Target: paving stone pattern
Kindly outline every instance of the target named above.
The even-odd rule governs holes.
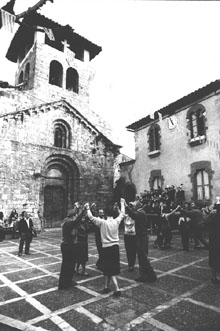
[[[208,252],[204,250],[193,250],[192,246],[189,252],[182,251],[179,235],[174,235],[172,248],[164,251],[153,248],[154,237],[150,236],[149,257],[158,277],[158,281],[154,283],[136,283],[134,279],[139,275],[137,263],[134,272],[128,272],[127,262],[122,233],[120,237],[120,247],[121,269],[119,280],[122,296],[118,298],[113,297],[113,286],[111,285],[112,292],[104,295],[100,293],[104,284],[102,275],[96,268],[97,252],[93,233],[89,235],[89,261],[87,265],[89,277],[73,276],[79,285],[68,290],[58,291],[57,287],[62,257],[60,249],[61,229],[48,229],[36,237],[31,244],[31,255],[19,257],[17,256],[18,240],[6,240],[0,243],[0,331],[34,331],[39,330],[57,331],[61,330],[68,331],[80,330],[101,331],[125,331],[129,330],[136,331],[220,331],[220,286],[211,283],[208,262]]]

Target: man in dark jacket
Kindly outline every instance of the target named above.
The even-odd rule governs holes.
[[[137,243],[137,254],[139,265],[140,277],[136,278],[135,281],[140,282],[152,282],[156,281],[157,278],[148,258],[148,230],[149,224],[146,213],[145,214],[144,207],[139,206],[135,208],[135,204],[130,202],[128,207],[127,205],[126,212],[131,218],[135,220],[136,237]]]
[[[30,244],[32,240],[33,224],[33,223],[32,219],[28,217],[28,215],[26,211],[23,211],[21,215],[21,218],[19,222],[18,223],[18,228],[20,240],[19,247],[18,256],[22,256],[23,248],[25,242],[25,254],[30,254],[29,250],[30,248]]]
[[[204,216],[201,210],[196,206],[194,202],[191,203],[191,208],[193,208],[189,211],[184,209],[185,215],[189,217],[191,220],[192,233],[194,238],[195,248],[196,249],[200,248],[200,244],[201,242],[205,249],[208,249],[208,243],[204,237],[205,223]]]

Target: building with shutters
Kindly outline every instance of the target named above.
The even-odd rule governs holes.
[[[165,187],[173,185],[178,188],[181,183],[185,192],[186,201],[194,201],[201,205],[207,205],[211,204],[216,196],[220,195],[220,85],[220,81],[217,80],[191,93],[161,109],[156,112],[151,116],[149,115],[133,123],[126,128],[134,133],[135,145],[135,161],[121,163],[121,175],[127,184],[132,183],[135,185],[137,193],[142,192],[151,188]]]
[[[90,109],[89,94],[90,82],[95,74],[90,61],[101,52],[102,48],[74,32],[70,26],[63,26],[37,13],[32,13],[23,20],[12,41],[7,53],[7,58],[11,61],[17,63],[15,84],[22,84],[18,90],[10,89],[0,89],[0,96],[1,107],[0,114],[0,208],[7,216],[14,207],[20,212],[25,208],[35,214],[38,209],[47,221],[47,225],[53,227],[58,226],[76,201],[95,201],[102,208],[112,200],[114,179],[114,162],[121,146],[112,143],[110,126]]]

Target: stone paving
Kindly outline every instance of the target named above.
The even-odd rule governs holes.
[[[61,331],[87,330],[104,331],[118,330],[147,331],[220,331],[220,286],[212,284],[210,280],[210,271],[208,265],[208,252],[204,250],[191,250],[187,252],[182,251],[179,235],[174,235],[172,248],[168,250],[160,250],[153,248],[153,242],[154,236],[150,237],[149,256],[152,264],[158,276],[158,282],[151,284],[141,284],[134,281],[138,274],[138,265],[133,273],[127,272],[127,262],[122,235],[120,235],[120,247],[121,269],[119,282],[122,292],[122,296],[118,298],[113,297],[112,292],[104,295],[100,293],[103,288],[103,276],[96,268],[97,252],[94,239],[94,234],[89,234],[89,260],[87,268],[90,277],[74,276],[79,285],[68,290],[58,291],[57,287],[61,261],[60,243],[61,229],[52,229],[38,235],[31,244],[31,255],[17,257],[18,240],[6,240],[0,243],[0,331],[7,331],[23,330],[27,331],[38,330]]]

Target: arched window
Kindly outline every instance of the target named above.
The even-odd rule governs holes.
[[[54,122],[54,146],[61,148],[69,148],[70,146],[70,128],[68,124],[66,122],[61,120],[58,120]]]
[[[149,139],[149,156],[155,156],[159,155],[160,149],[160,128],[158,124],[153,124],[149,129],[148,133]]]
[[[69,68],[67,69],[66,78],[66,89],[73,92],[78,93],[79,89],[79,77],[78,73],[75,69],[71,68]]]
[[[19,76],[18,83],[21,84],[24,80],[24,76],[23,71],[21,71]]]
[[[62,65],[58,62],[54,60],[50,64],[49,79],[49,83],[57,86],[62,87],[63,81],[63,69]]]
[[[27,63],[26,65],[24,79],[27,80],[29,79],[30,73],[30,63]]]
[[[202,143],[204,140],[206,131],[205,124],[205,109],[203,105],[197,105],[195,106],[194,106],[188,111],[187,116],[187,128],[190,134],[190,143],[196,143],[194,142]]]

